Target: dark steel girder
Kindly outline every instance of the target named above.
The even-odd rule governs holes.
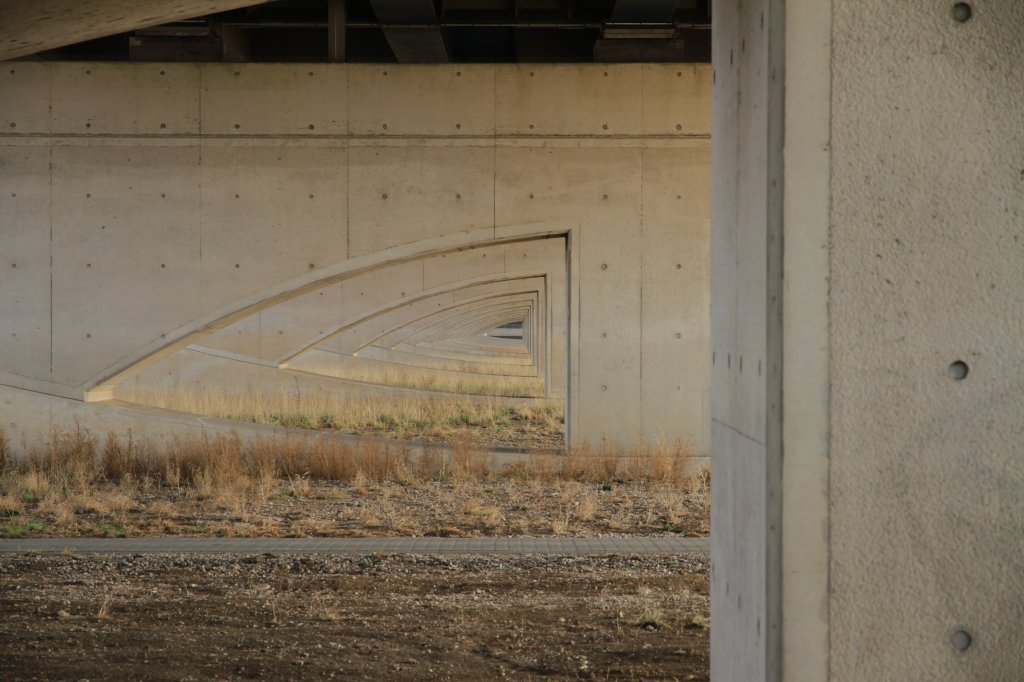
[[[370,0],[373,9],[379,21],[384,24],[403,24],[403,28],[384,28],[383,32],[398,63],[445,63],[449,61],[449,55],[438,20],[433,0]]]

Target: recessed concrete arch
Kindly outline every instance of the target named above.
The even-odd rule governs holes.
[[[532,294],[530,300],[519,306],[510,298],[500,299],[495,303],[473,311],[441,316],[436,321],[424,320],[423,328],[408,334],[401,330],[378,341],[378,345],[397,349],[414,350],[426,343],[431,344],[431,348],[442,347],[450,353],[471,353],[466,359],[472,359],[474,353],[483,356],[482,361],[489,357],[507,357],[510,350],[521,351],[521,362],[512,364],[544,364],[544,357],[540,350],[546,348],[548,326],[547,317],[556,315],[548,309],[543,290]],[[537,325],[537,332],[515,345],[481,336],[481,332],[497,324],[510,321],[517,321],[533,315],[536,310],[545,318],[545,323]],[[561,366],[561,360],[553,357],[551,365]]]
[[[564,373],[567,362],[563,353],[553,360],[531,354],[520,358],[527,362],[500,362],[479,352],[487,347],[479,345],[475,354],[459,353],[456,346],[449,346],[447,356],[436,356],[433,348],[420,348],[420,341],[435,343],[468,337],[506,321],[522,319],[539,307],[546,278],[536,278],[535,284],[526,279],[513,290],[464,299],[440,309],[429,309],[422,315],[409,314],[416,307],[394,309],[374,326],[364,331],[365,325],[355,325],[344,333],[337,333],[287,360],[283,367],[332,376],[364,380],[380,377],[381,383],[406,382],[463,375],[464,382],[474,381],[486,391],[486,382],[493,382],[495,395],[509,390],[518,395],[523,392],[561,399],[565,394],[550,381],[549,368],[561,366]],[[539,388],[527,388],[520,380],[535,378],[541,381]],[[567,311],[563,310],[557,316],[564,317]]]
[[[383,354],[421,358],[425,361],[441,363],[457,361],[461,365],[467,366],[467,371],[473,371],[473,365],[483,366],[502,365],[510,369],[536,367],[537,359],[524,344],[519,347],[528,352],[511,354],[504,352],[494,352],[485,344],[472,345],[466,344],[461,349],[456,336],[446,347],[438,348],[437,344],[444,343],[448,338],[441,330],[437,342],[428,342],[432,345],[426,346],[421,343],[370,344],[359,350],[356,354],[365,357],[379,357]]]
[[[466,340],[479,332],[505,320],[518,319],[530,314],[538,304],[536,292],[511,300],[512,296],[502,296],[493,301],[482,301],[473,306],[456,306],[449,310],[437,313],[422,321],[423,325],[413,329],[400,328],[365,345],[378,345],[391,348],[402,342],[413,347],[421,342],[436,342]]]
[[[356,352],[360,347],[373,343],[398,329],[411,326],[452,308],[459,309],[512,294],[534,290],[528,282],[544,278],[532,276],[514,276],[501,282],[516,288],[509,292],[494,293],[477,283],[454,288],[446,287],[439,291],[434,290],[413,301],[389,304],[374,309],[324,332],[294,348],[278,359],[279,364],[285,364],[309,350],[323,344],[329,344],[345,352]],[[458,291],[477,291],[478,287],[486,292],[475,297],[456,300],[447,296]]]
[[[350,259],[307,275],[297,277],[229,304],[162,335],[156,340],[96,374],[81,385],[86,400],[101,400],[109,397],[109,390],[135,372],[190,344],[199,342],[202,338],[228,325],[280,303],[365,272],[369,272],[387,265],[406,262],[449,253],[457,253],[475,247],[495,245],[566,236],[570,230],[550,224],[539,224],[504,227],[499,231],[491,228],[433,238],[390,248]]]
[[[357,352],[361,347],[372,344],[392,345],[403,341],[416,343],[419,339],[431,338],[436,340],[438,335],[442,335],[446,338],[452,338],[454,334],[462,333],[465,328],[486,323],[496,317],[505,317],[525,314],[531,304],[536,305],[538,300],[538,292],[528,286],[525,288],[498,294],[486,294],[480,297],[456,302],[449,307],[431,312],[425,316],[413,319],[389,331],[364,341],[361,345],[352,349]]]

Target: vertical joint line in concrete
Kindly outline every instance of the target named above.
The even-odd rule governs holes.
[[[198,114],[199,118],[197,126],[199,134],[198,145],[198,218],[199,238],[198,245],[200,298],[203,298],[203,267],[202,263],[203,253],[203,153],[204,142],[202,125],[204,117],[203,104],[203,77],[205,69],[200,65],[199,69]]]
[[[644,243],[643,239],[644,227],[644,190],[645,146],[641,139],[640,144],[640,222],[639,226],[640,244],[640,257],[639,272],[640,276],[639,297],[639,380],[640,430],[641,438],[645,431],[645,424],[647,420],[643,406],[644,384],[644,364],[643,360],[644,344],[644,308],[643,304],[644,288]],[[641,124],[644,120],[645,84],[645,66],[641,64],[638,68],[640,68],[640,116]]]
[[[49,181],[48,213],[49,233],[48,247],[49,257],[49,370],[50,380],[53,380],[54,353],[53,346],[54,312],[54,285],[53,281],[54,265],[53,232],[53,153],[54,147],[50,144],[48,169]],[[50,106],[52,110],[52,95]]]
[[[498,136],[497,125],[498,95],[498,84],[497,86],[498,75],[497,68],[492,67],[493,79],[493,91],[492,95],[493,99],[492,140],[492,223],[494,230],[493,235],[497,236],[497,227],[496,208],[497,200],[496,185],[497,163],[497,140]]]
[[[54,310],[54,285],[53,281],[54,265],[53,230],[53,155],[54,147],[51,143],[49,147],[48,160],[48,199],[47,203],[49,236],[48,244],[49,266],[49,376],[51,381],[53,380],[54,352],[53,346]],[[48,121],[51,125],[52,131],[53,111],[53,77],[52,70],[47,67],[48,111]]]
[[[825,482],[827,506],[826,533],[825,600],[824,605],[825,611],[827,651],[825,657],[825,664],[828,677],[832,675],[833,628],[831,603],[832,587],[832,555],[833,551],[831,506],[833,498],[831,494],[832,489],[831,447],[832,439],[831,422],[832,402],[831,361],[832,353],[831,344],[832,260],[834,252],[831,241],[832,194],[829,190],[827,202],[829,225],[826,237],[828,246],[826,293],[826,326],[825,330],[826,352],[829,359],[829,365],[826,369],[826,376],[828,381],[826,411],[826,441],[829,445],[827,456]],[[834,158],[832,151],[832,145],[834,88],[833,67],[835,60],[835,14],[832,0],[827,0],[829,17],[829,57],[828,102],[828,176],[830,189],[832,183]]]
[[[344,143],[346,186],[346,214],[345,227],[346,247],[345,256],[346,260],[352,257],[351,250],[350,206],[351,202],[350,172],[351,160],[351,118],[350,114],[351,90],[351,69],[346,66],[345,71],[346,90],[345,94],[346,116],[346,138]],[[342,306],[344,304],[342,295]]]
[[[782,680],[783,671],[783,617],[782,610],[783,566],[782,546],[783,500],[782,480],[784,460],[783,419],[784,329],[783,318],[784,298],[783,275],[785,230],[784,213],[785,174],[784,169],[785,131],[785,3],[781,0],[774,0],[768,7],[768,31],[765,39],[768,62],[767,87],[767,132],[765,180],[767,184],[766,225],[768,232],[765,267],[768,279],[765,286],[767,321],[765,345],[768,368],[765,391],[769,412],[765,425],[766,479],[766,579],[767,587],[765,601],[767,661],[766,672],[770,679]],[[779,65],[774,84],[771,75],[772,65]],[[771,180],[778,177],[778,186],[772,187]],[[777,362],[777,368],[773,373],[771,366]],[[774,402],[775,416],[770,412]],[[770,237],[775,232],[774,246]]]
[[[641,142],[640,155],[640,222],[639,226],[640,240],[640,257],[639,272],[640,276],[639,299],[639,377],[640,430],[641,436],[645,433],[644,427],[647,420],[643,406],[644,384],[644,364],[643,360],[644,348],[644,306],[643,302],[645,285],[644,272],[644,249],[643,245],[644,221],[644,186],[645,150]],[[641,121],[643,116],[642,103],[644,99],[643,94],[643,77],[641,77]]]

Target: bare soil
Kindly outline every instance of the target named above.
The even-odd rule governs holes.
[[[452,427],[408,426],[400,430],[365,427],[348,431],[354,435],[386,437],[413,442],[418,441],[446,445],[455,442],[461,442],[473,447],[486,448],[507,448],[515,450],[556,451],[565,449],[565,436],[563,428],[538,427],[526,423],[510,427],[498,425],[463,425]]]
[[[605,557],[239,556],[176,555],[172,556],[0,556],[0,680],[257,679],[448,680],[543,679],[709,680],[707,555],[660,557]]]
[[[10,497],[0,512],[0,537],[190,535],[213,536],[319,536],[330,537],[417,536],[674,534],[701,536],[708,534],[708,496],[705,478],[695,478],[688,487],[670,483],[637,482],[603,483],[512,478],[370,483],[366,481],[336,482],[298,478],[260,482],[244,478],[235,485],[208,486],[152,487],[104,483],[83,494],[24,503]]]

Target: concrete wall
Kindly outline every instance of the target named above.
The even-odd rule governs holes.
[[[2,383],[73,398],[110,382],[155,353],[203,341],[226,324],[248,324],[250,341],[267,337],[259,314],[300,293],[334,306],[345,305],[344,275],[530,235],[568,234],[570,427],[575,440],[611,440],[625,444],[689,438],[702,453],[707,439],[709,68],[691,65],[464,65],[442,66],[351,65],[12,63],[0,70],[0,208],[4,263],[0,271],[0,372]],[[468,262],[452,269],[471,277]]]
[[[880,2],[834,2],[830,333],[832,340],[832,516],[832,673],[837,679],[868,680],[884,675],[902,679],[1024,679],[1024,651],[1019,634],[1024,602],[1017,597],[1024,587],[1024,473],[1019,435],[1023,397],[1019,374],[1024,347],[1019,318],[1024,279],[1019,247],[1024,236],[1024,130],[1021,113],[1024,6],[1011,0],[974,2],[974,16],[966,23],[955,22],[947,5],[915,0],[896,8]],[[960,653],[950,641],[960,628],[972,634],[973,646]],[[962,382],[951,378],[949,365],[965,361],[971,372]]]
[[[1024,276],[1019,255],[1024,198],[1024,130],[1019,123],[1024,6],[1008,0],[973,3],[970,19],[957,21],[951,4],[832,1],[779,3],[716,3],[713,282],[713,597],[712,675],[721,680],[1015,680],[1024,678],[1024,649],[1020,642],[1024,515],[1024,473],[1019,454],[1020,393],[1015,368],[1024,349],[1016,317]],[[781,366],[741,392],[736,357],[749,361],[752,339],[767,351],[766,367]],[[966,378],[950,370],[954,362],[967,363]],[[783,268],[772,270],[779,250]]]

